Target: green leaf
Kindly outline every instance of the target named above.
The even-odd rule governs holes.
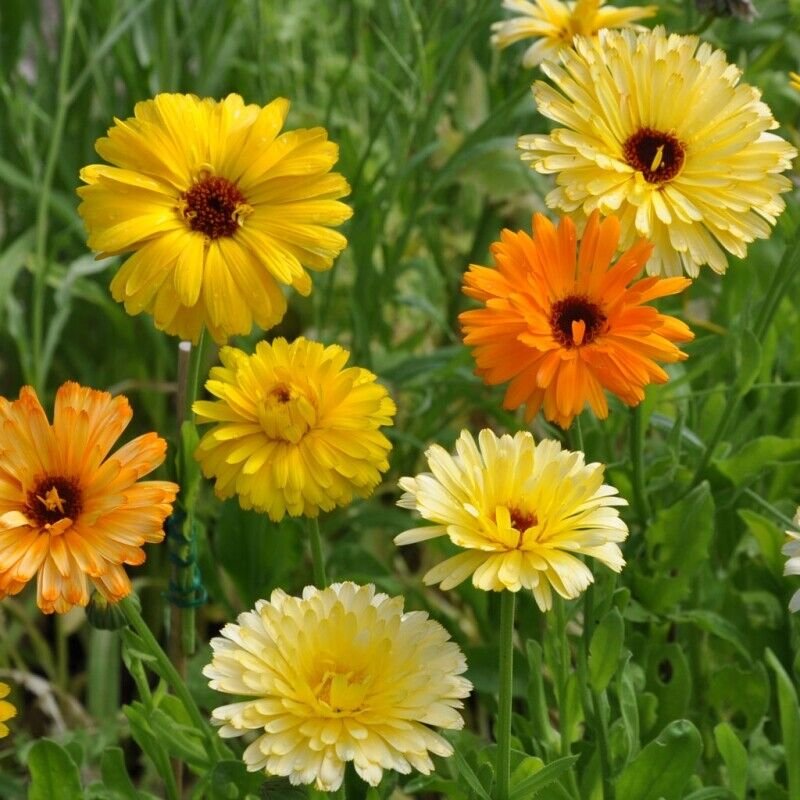
[[[673,612],[676,606],[689,595],[692,579],[708,559],[709,546],[714,530],[714,502],[708,485],[705,481],[683,498],[668,508],[659,511],[646,533],[647,561],[633,577],[635,588],[634,593],[649,610],[661,613]]]
[[[218,763],[211,772],[210,779],[210,800],[238,800],[245,797],[249,794],[259,794],[263,785],[264,789],[264,797],[277,800],[300,800],[308,795],[304,788],[292,786],[288,779],[271,777],[267,779],[262,772],[256,773],[248,772],[243,761],[226,760]]]
[[[742,398],[750,389],[758,377],[761,367],[761,345],[754,333],[748,329],[744,329],[739,338],[739,347],[737,351],[736,368],[737,377],[735,387],[737,394]]]
[[[787,755],[786,766],[789,796],[795,798],[800,796],[800,708],[796,691],[791,679],[773,652],[768,648],[765,653],[765,660],[775,673],[778,691],[778,704],[783,745]]]
[[[491,800],[479,779],[457,747],[455,743],[450,739],[454,749],[453,758],[453,763],[458,774],[478,796],[483,800]]]
[[[728,723],[723,722],[714,727],[714,737],[727,771],[727,783],[737,800],[745,800],[747,787],[748,752],[732,728]]]
[[[680,800],[682,791],[690,779],[702,750],[701,736],[695,726],[687,719],[672,721],[654,741],[650,742],[623,771],[616,784],[618,797],[640,800]]]
[[[594,691],[599,693],[605,690],[616,671],[620,658],[621,650],[624,638],[624,622],[622,616],[617,608],[612,608],[603,618],[595,630],[590,644],[588,661],[589,681]]]
[[[800,439],[793,439],[771,435],[756,438],[748,442],[733,456],[714,462],[717,469],[724,475],[736,486],[741,486],[760,476],[766,468],[781,463],[800,459]]]
[[[511,800],[525,800],[534,796],[538,792],[555,782],[559,777],[577,762],[579,756],[566,756],[546,765],[535,774],[524,779],[511,788],[510,796]]]
[[[701,629],[722,639],[732,645],[748,663],[752,660],[749,649],[746,644],[740,631],[733,623],[716,613],[705,609],[694,609],[692,610],[671,615],[672,619],[677,622],[689,622],[696,625]]]
[[[658,699],[658,716],[656,722],[657,729],[661,729],[671,721],[682,717],[688,713],[692,696],[692,674],[684,649],[676,643],[656,643],[647,648],[647,683]]]
[[[83,794],[78,767],[65,749],[51,739],[39,739],[31,748],[28,758],[28,766],[31,776],[31,783],[28,794],[28,800],[83,800]]]
[[[617,694],[619,701],[622,722],[627,741],[626,765],[639,752],[640,742],[639,710],[633,676],[633,667],[630,661],[630,653],[628,653],[624,666],[618,674],[617,683]]]
[[[737,513],[747,526],[749,531],[757,541],[760,552],[773,575],[777,577],[782,576],[785,559],[781,552],[781,549],[785,539],[785,533],[772,520],[750,509],[738,509]]]

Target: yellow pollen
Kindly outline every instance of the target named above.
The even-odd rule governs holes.
[[[65,514],[64,501],[60,496],[57,488],[53,485],[45,494],[45,498],[38,495],[36,497],[45,507],[49,511],[58,510],[60,513]]]
[[[650,171],[653,172],[658,169],[662,162],[664,148],[664,144],[658,146],[652,162],[650,167]]]

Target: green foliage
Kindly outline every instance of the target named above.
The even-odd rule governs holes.
[[[128,395],[136,412],[128,436],[156,429],[171,446],[160,478],[183,478],[182,503],[196,506],[199,567],[211,601],[197,612],[198,652],[187,664],[187,685],[205,716],[221,702],[200,674],[218,629],[278,587],[296,593],[312,580],[304,527],[290,520],[276,525],[231,501],[219,502],[189,456],[198,438],[193,425],[176,421],[177,346],[144,316],[129,318],[107,290],[120,258],[96,261],[88,252],[75,194],[80,167],[98,160],[92,145],[111,123],[160,90],[220,96],[233,91],[258,104],[283,94],[293,101],[287,128],[324,124],[341,151],[337,169],[349,179],[354,217],[343,229],[350,243],[331,272],[316,275],[310,298],[293,295],[281,326],[234,342],[249,351],[261,337],[307,335],[350,348],[353,363],[374,369],[398,403],[390,472],[372,498],[326,515],[322,522],[330,578],[371,582],[442,623],[466,652],[476,692],[465,708],[466,731],[448,736],[456,751],[429,775],[387,775],[375,790],[348,773],[349,800],[491,799],[494,783],[499,603],[467,584],[447,594],[424,586],[420,578],[446,547],[438,541],[397,551],[391,538],[409,525],[409,513],[396,507],[398,477],[420,471],[424,449],[434,441],[450,448],[461,427],[517,430],[523,417],[502,409],[502,388],[483,386],[460,336],[456,315],[470,305],[459,290],[468,263],[490,264],[489,247],[503,228],[525,228],[553,182],[522,165],[514,146],[517,135],[548,129],[529,97],[533,72],[520,67],[521,44],[499,54],[489,47],[490,24],[505,15],[498,0],[351,0],[329,4],[314,0],[53,0],[2,0],[0,15],[0,396],[14,396],[25,382],[36,383],[46,406],[66,379]],[[785,608],[798,581],[784,577],[781,547],[800,495],[800,298],[796,275],[777,299],[776,324],[763,330],[769,281],[800,230],[800,205],[795,187],[771,239],[754,243],[723,279],[703,271],[683,298],[661,300],[659,307],[686,320],[695,333],[687,361],[667,366],[670,382],[647,388],[643,469],[651,517],[627,509],[626,567],[618,577],[598,567],[593,603],[563,603],[565,636],[524,591],[518,596],[511,785],[513,799],[600,800],[606,768],[618,800],[792,800],[800,796],[800,625]],[[322,798],[322,793],[244,770],[239,741],[214,751],[167,688],[165,671],[133,631],[99,635],[76,614],[45,620],[27,593],[0,602],[0,679],[12,683],[18,714],[0,745],[0,798],[12,800],[96,800]],[[755,23],[717,18],[701,34],[739,64],[781,121],[781,135],[799,144],[800,95],[788,88],[785,73],[800,66],[800,1],[761,2]],[[613,399],[609,420],[581,419],[586,455],[607,465],[607,479],[632,503],[634,478],[628,454],[629,417]],[[165,596],[172,569],[167,546],[150,546],[147,565],[134,571],[146,621],[162,642],[170,638]],[[702,23],[694,4],[663,1],[657,20],[681,33]],[[36,273],[46,264],[42,330],[35,324]],[[572,441],[536,420],[533,433]],[[184,765],[183,788],[176,778],[175,759]],[[218,357],[210,348],[201,375]]]

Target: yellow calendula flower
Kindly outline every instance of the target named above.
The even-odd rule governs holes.
[[[790,81],[790,85],[794,90],[800,91],[800,74],[792,72],[789,73]]]
[[[0,397],[0,599],[19,593],[36,575],[38,607],[45,613],[64,613],[75,605],[87,605],[91,584],[110,602],[115,603],[130,593],[132,587],[123,565],[140,565],[145,562],[144,544],[160,542],[164,537],[163,522],[170,513],[179,486],[171,482],[138,480],[157,468],[165,458],[166,442],[154,433],[143,434],[112,453],[111,449],[133,416],[127,399],[67,382],[57,390],[52,426],[31,387],[23,387],[16,402]]]
[[[724,53],[692,36],[667,35],[662,27],[638,35],[629,31],[602,31],[597,39],[576,38],[576,49],[561,53],[562,65],[546,62],[542,69],[555,85],[537,81],[533,91],[540,113],[560,125],[549,134],[523,136],[519,142],[523,157],[539,172],[556,174],[557,188],[547,195],[547,204],[584,221],[594,210],[620,217],[623,249],[631,246],[637,238],[646,237],[656,248],[646,268],[652,274],[696,276],[704,263],[720,274],[727,269],[727,252],[744,258],[748,242],[767,237],[786,204],[779,195],[792,187],[789,179],[779,173],[789,168],[797,150],[771,131],[779,126],[757,89],[740,82],[741,70],[727,62]]]
[[[351,217],[351,208],[338,201],[351,191],[345,178],[330,171],[338,158],[338,147],[329,141],[323,127],[281,132],[290,103],[281,97],[265,106],[247,105],[234,93],[220,101],[183,94],[160,94],[135,106],[133,118],[116,122],[96,144],[97,152],[113,166],[95,164],[83,168],[80,212],[89,232],[88,245],[103,256],[133,252],[112,280],[111,293],[132,314],[151,312],[158,328],[196,342],[204,325],[219,343],[233,335],[249,333],[254,322],[265,330],[281,320],[287,305],[280,285],[290,285],[306,296],[313,286],[307,270],[327,270],[347,243],[343,235],[331,229]]]
[[[444,628],[423,612],[403,612],[404,599],[375,592],[375,587],[344,582],[322,590],[308,586],[300,599],[278,590],[222,630],[222,637],[211,640],[213,660],[203,671],[213,689],[249,699],[214,709],[212,719],[224,738],[258,732],[243,754],[248,770],[289,777],[293,784],[315,784],[320,791],[336,791],[342,784],[346,762],[352,762],[359,776],[373,787],[380,782],[384,770],[432,772],[431,754],[451,756],[453,747],[431,728],[462,729],[463,719],[458,711],[473,687],[462,675],[467,668],[464,656]]]
[[[629,533],[615,506],[628,505],[611,486],[603,484],[604,468],[600,463],[585,464],[583,453],[564,451],[558,441],[544,440],[536,444],[529,431],[499,437],[486,428],[480,432],[477,445],[470,432],[462,431],[454,456],[436,444],[425,453],[431,472],[401,479],[400,486],[405,492],[397,505],[415,511],[434,524],[408,530],[394,538],[398,546],[445,536],[464,551],[434,566],[424,577],[425,584],[441,584],[442,589],[451,589],[471,575],[476,588],[493,591],[530,589],[541,610],[552,608],[552,589],[566,599],[576,598],[594,580],[591,570],[577,557],[583,555],[597,559],[618,573],[625,563],[618,545]]]
[[[9,702],[4,699],[10,694],[10,687],[6,684],[0,681],[0,739],[9,735],[10,731],[5,722],[15,717],[17,712],[15,707]]]
[[[212,369],[206,388],[218,401],[197,401],[193,407],[199,423],[216,423],[203,437],[195,453],[206,477],[216,478],[216,492],[222,499],[237,494],[242,507],[265,512],[276,521],[288,515],[316,517],[320,510],[326,511],[372,493],[387,468],[391,444],[379,428],[391,425],[396,408],[386,389],[376,382],[376,375],[359,367],[345,367],[350,353],[336,345],[327,346],[300,337],[291,344],[282,338],[258,344],[254,356],[228,346],[219,352],[223,365]]]
[[[635,21],[654,16],[658,10],[656,6],[632,6],[621,8],[605,5],[605,0],[578,0],[574,2],[562,2],[558,0],[504,0],[502,8],[522,15],[514,18],[493,23],[491,41],[496,48],[503,49],[521,40],[536,39],[524,52],[523,63],[524,67],[536,67],[546,58],[553,58],[562,50],[571,46],[574,35],[593,36],[603,28],[632,28],[643,31],[642,26],[635,25]]]

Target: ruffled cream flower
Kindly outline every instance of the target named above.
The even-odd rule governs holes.
[[[783,546],[782,553],[788,557],[784,572],[784,576],[796,576],[800,575],[800,533],[795,531],[787,530],[786,533],[790,540]],[[796,612],[800,611],[800,589],[798,589],[791,598],[789,606],[790,612]],[[798,508],[793,521],[795,528],[800,530],[800,508]]]
[[[603,464],[585,464],[584,453],[563,451],[558,441],[544,440],[536,444],[529,431],[498,437],[491,430],[483,429],[476,443],[469,431],[463,431],[456,444],[455,457],[436,444],[425,453],[432,472],[400,479],[400,487],[406,491],[397,505],[416,511],[433,525],[410,529],[394,538],[399,546],[447,535],[463,551],[433,567],[423,578],[426,584],[441,584],[442,589],[451,589],[471,575],[473,584],[480,589],[493,591],[530,589],[542,611],[552,607],[552,589],[567,600],[578,596],[594,579],[591,570],[577,556],[594,557],[618,573],[625,563],[618,545],[629,533],[615,506],[627,505],[614,488],[603,483]]]
[[[239,737],[252,730],[259,733],[243,753],[248,769],[289,777],[293,784],[313,784],[322,791],[336,791],[342,784],[346,762],[352,761],[359,776],[372,786],[379,784],[384,770],[432,772],[431,754],[451,756],[452,746],[428,726],[459,730],[464,725],[459,710],[473,687],[461,674],[467,669],[464,656],[443,627],[422,612],[403,612],[404,599],[375,592],[375,587],[344,582],[322,590],[308,586],[300,599],[278,590],[222,630],[222,636],[212,640],[213,661],[203,669],[212,689],[249,698],[214,710],[213,719],[223,737]]]

